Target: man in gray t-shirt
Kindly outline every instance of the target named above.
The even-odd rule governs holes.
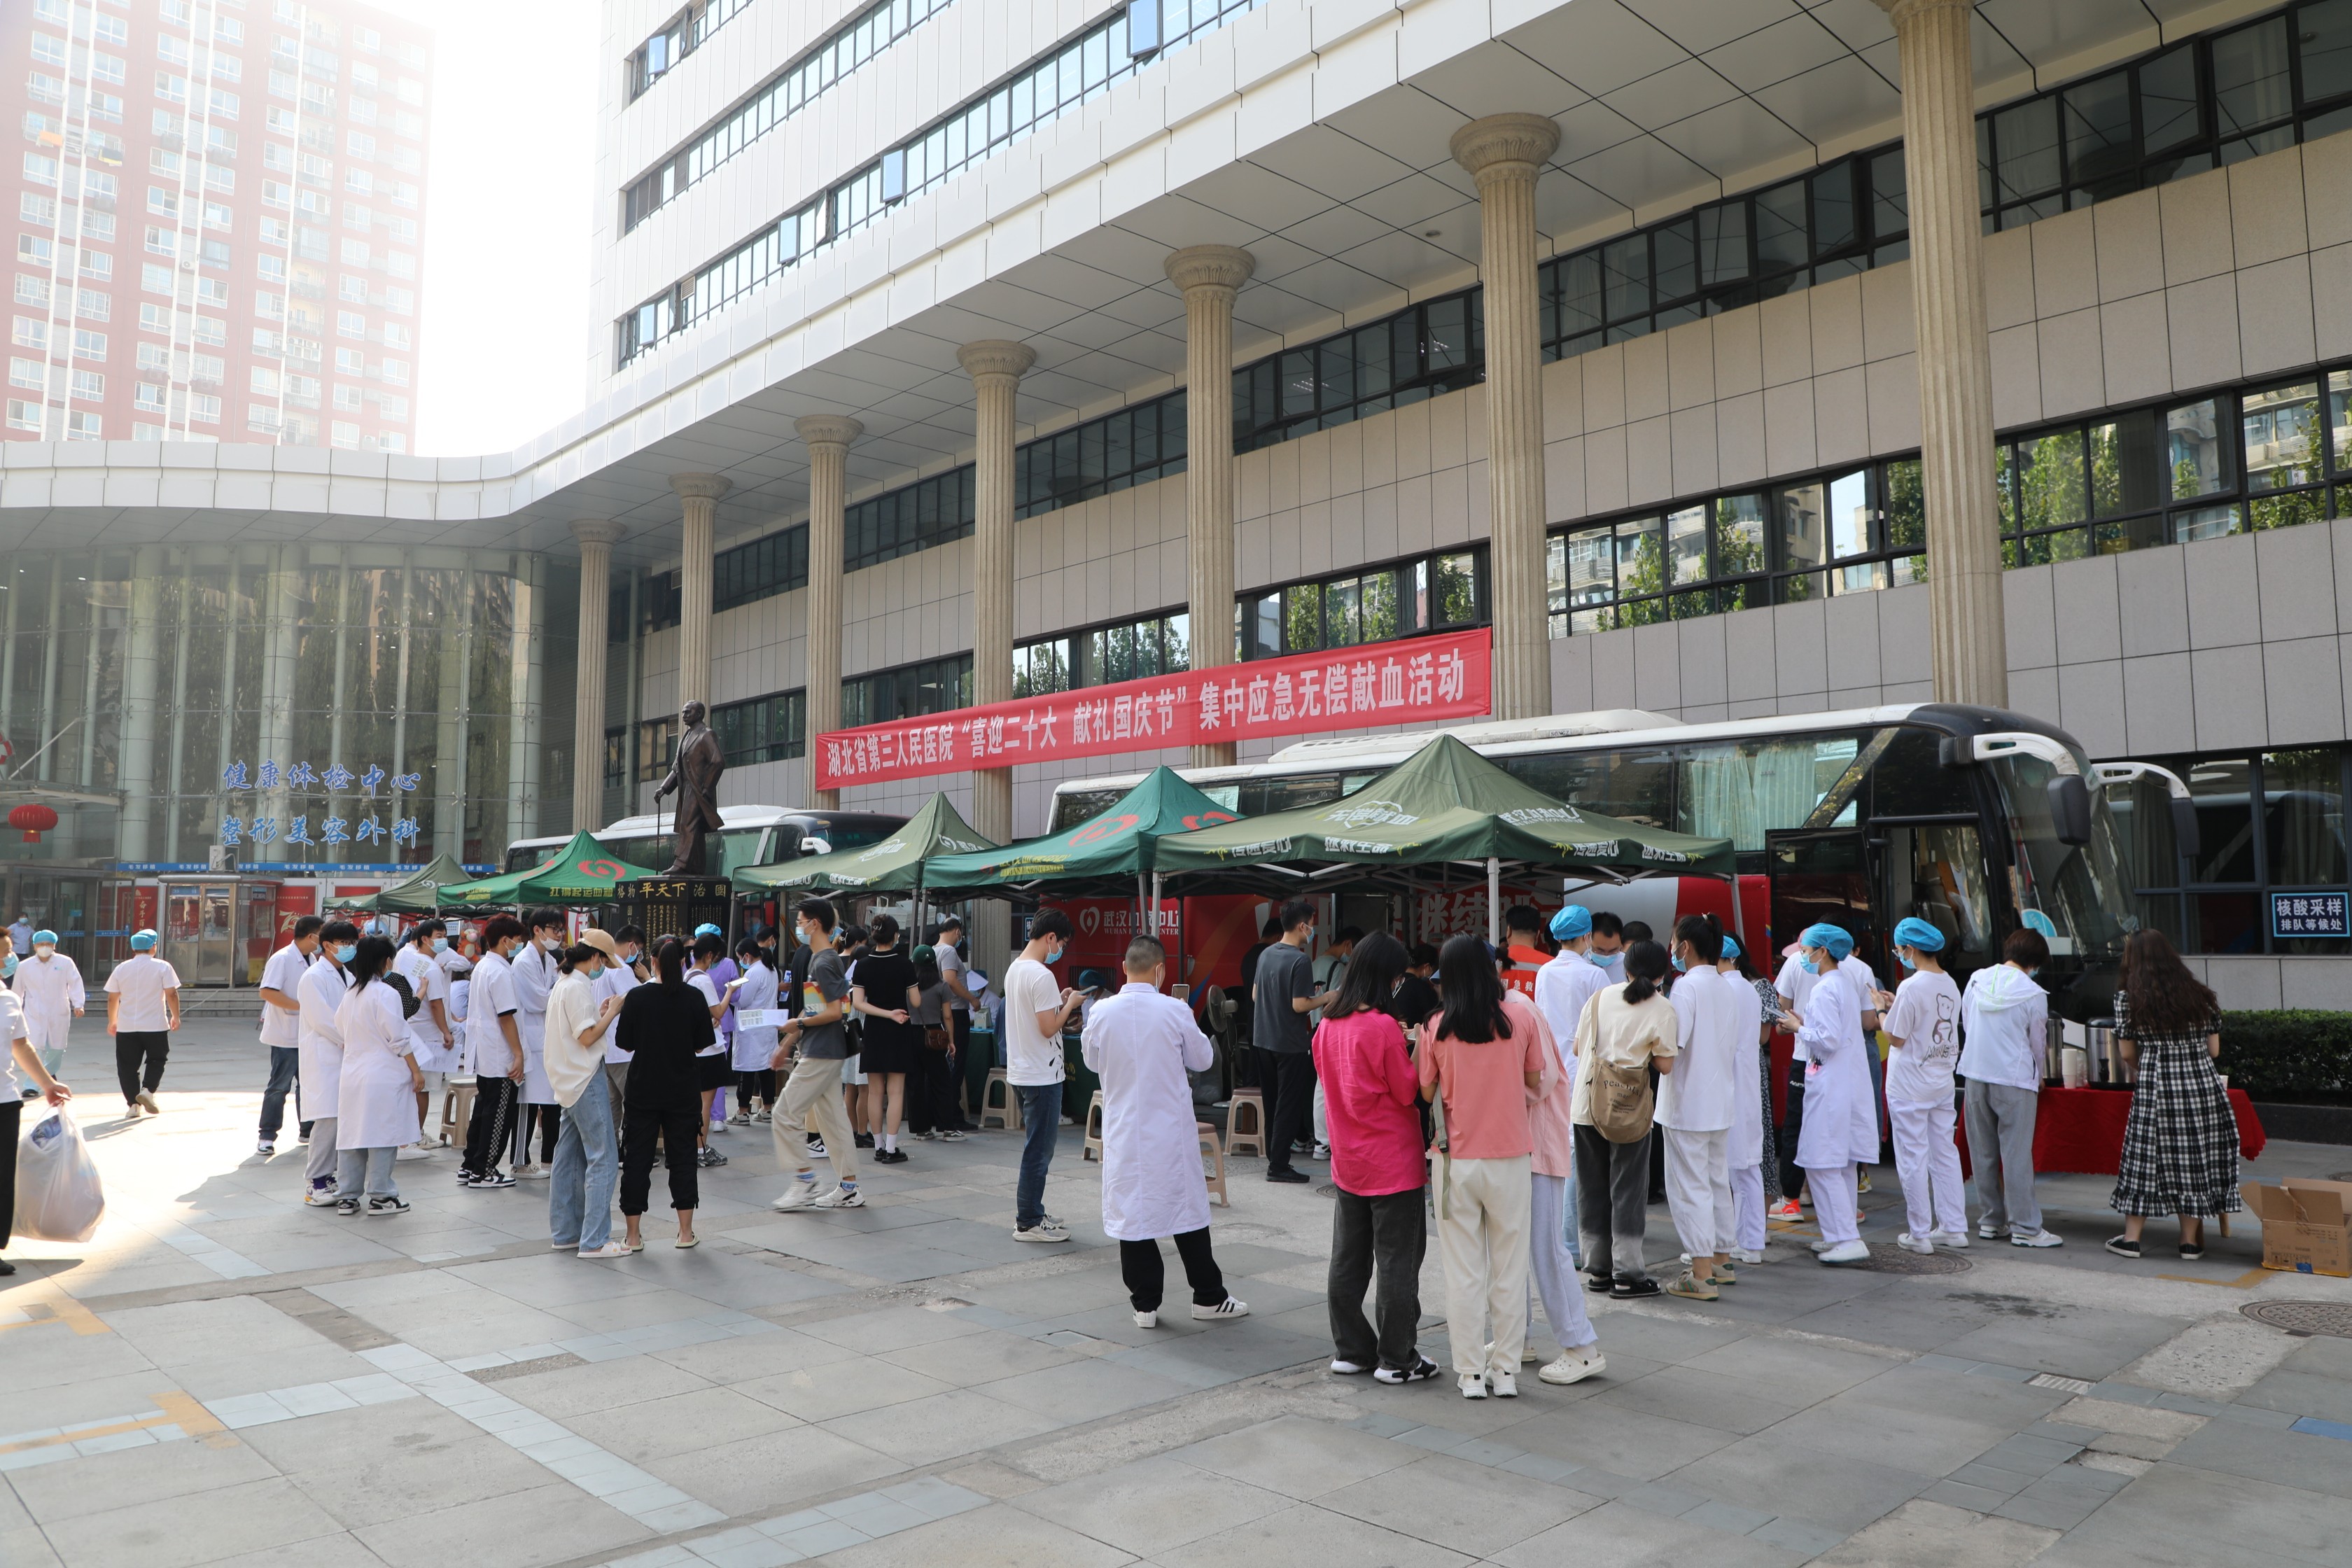
[[[807,1207],[862,1207],[858,1191],[855,1144],[843,1099],[841,1074],[847,1049],[845,1021],[850,989],[845,964],[833,944],[838,920],[832,903],[812,898],[798,905],[796,921],[809,957],[804,966],[795,962],[798,995],[782,1000],[796,1016],[781,1032],[773,1065],[791,1068],[770,1127],[779,1167],[796,1173],[772,1206],[784,1212]],[[837,1185],[820,1194],[810,1162],[812,1155],[832,1159]],[[807,1135],[816,1132],[822,1142],[813,1148]]]
[[[1268,1134],[1268,1181],[1297,1184],[1309,1179],[1291,1165],[1292,1144],[1310,1126],[1314,1086],[1310,1010],[1328,1004],[1336,994],[1317,994],[1309,954],[1314,931],[1315,906],[1306,900],[1294,900],[1284,905],[1278,917],[1283,928],[1282,938],[1260,955],[1254,978],[1254,1026]]]
[[[850,989],[845,964],[837,952],[829,947],[813,954],[808,978],[803,985],[799,1011],[803,1019],[824,1016],[830,1004],[837,1004],[848,995]],[[843,1060],[849,1055],[845,1015],[835,1016],[831,1023],[802,1025],[797,1053],[811,1059]]]

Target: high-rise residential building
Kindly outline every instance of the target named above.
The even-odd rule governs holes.
[[[428,28],[355,0],[11,0],[0,12],[0,108],[19,132],[20,166],[4,168],[15,240],[5,437],[12,440],[221,441],[408,452],[414,426],[432,37]]]

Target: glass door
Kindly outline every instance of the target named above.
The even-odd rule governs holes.
[[[1770,896],[1770,927],[1775,951],[1796,940],[1808,925],[1822,921],[1842,927],[1854,938],[1855,951],[1884,982],[1888,964],[1864,834],[1858,828],[1769,830],[1764,837]]]

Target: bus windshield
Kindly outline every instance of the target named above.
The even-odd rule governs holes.
[[[2095,965],[2118,961],[2124,941],[2140,924],[2124,870],[2126,860],[2112,813],[2095,796],[2090,843],[2076,847],[2059,842],[2047,789],[2055,771],[2047,761],[2014,752],[1987,764],[2006,807],[2001,818],[2011,836],[2011,895],[2021,922],[2046,938],[2053,959],[2074,961],[2067,967]]]

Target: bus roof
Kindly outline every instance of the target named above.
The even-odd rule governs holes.
[[[821,812],[813,809],[755,805],[721,805],[719,809],[723,829],[770,826],[796,817],[816,815],[837,815],[830,811]],[[597,832],[596,836],[637,837],[652,836],[670,832],[674,824],[674,815],[670,810],[620,818]]]

